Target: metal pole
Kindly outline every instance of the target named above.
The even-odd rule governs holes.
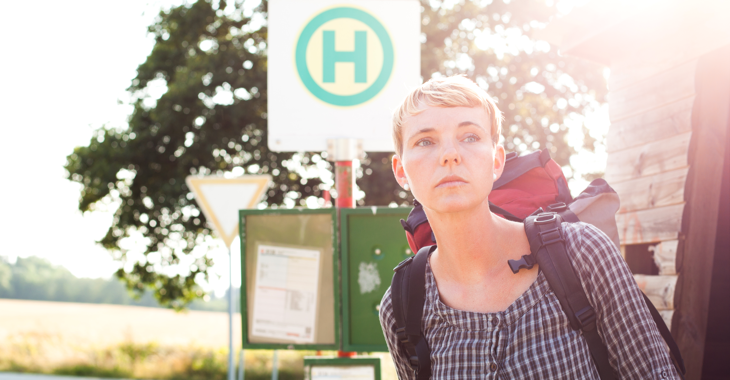
[[[355,177],[353,171],[353,161],[362,157],[363,155],[362,141],[351,139],[334,139],[328,141],[328,158],[335,162],[335,186],[337,193],[335,205],[338,210],[337,215],[339,219],[339,209],[346,208],[355,208],[355,203],[353,191],[355,187]],[[338,350],[337,357],[353,357],[356,353]]]
[[[228,299],[229,307],[229,346],[228,369],[228,380],[234,380],[234,364],[233,341],[233,289],[232,282],[233,270],[233,266],[232,253],[230,247],[228,247],[229,259],[229,295]]]
[[[273,354],[272,363],[272,380],[278,380],[278,350],[274,350]]]
[[[353,191],[355,181],[353,173],[353,160],[349,160],[345,161],[335,161],[335,184],[337,193],[336,204],[336,208],[354,208],[355,206]]]
[[[242,348],[240,351],[240,357],[238,371],[238,379],[236,380],[244,380],[244,378],[245,372],[244,374],[245,366],[245,362],[244,351]]]
[[[354,208],[355,206],[353,190],[355,186],[355,178],[353,172],[353,160],[360,159],[363,153],[362,148],[362,141],[354,139],[332,139],[327,141],[328,149],[328,159],[335,162],[335,187],[337,192],[337,196],[335,204],[336,208]]]

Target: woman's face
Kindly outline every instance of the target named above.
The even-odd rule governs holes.
[[[406,118],[402,128],[403,148],[401,156],[395,155],[392,163],[395,176],[401,186],[408,184],[415,198],[427,208],[442,213],[457,212],[474,208],[485,202],[492,188],[493,183],[501,174],[505,160],[504,147],[492,144],[490,118],[483,108],[454,107],[450,108],[429,107],[419,114]]]

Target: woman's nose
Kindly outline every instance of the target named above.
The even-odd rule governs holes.
[[[457,164],[457,165],[461,163],[461,158],[459,153],[457,149],[452,146],[448,146],[450,147],[445,147],[440,159],[440,163],[445,166],[452,164]]]

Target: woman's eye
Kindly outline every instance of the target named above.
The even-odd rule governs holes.
[[[418,146],[427,146],[432,144],[433,143],[429,140],[427,140],[423,139],[425,140],[420,140],[415,144]]]
[[[475,142],[479,140],[478,136],[473,135],[469,135],[471,136],[466,137],[464,141],[469,142]]]

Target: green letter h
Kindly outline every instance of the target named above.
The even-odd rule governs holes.
[[[367,33],[364,31],[355,31],[355,47],[354,51],[335,51],[335,31],[323,31],[323,82],[328,83],[335,83],[335,62],[353,62],[355,67],[355,83],[367,83]]]

